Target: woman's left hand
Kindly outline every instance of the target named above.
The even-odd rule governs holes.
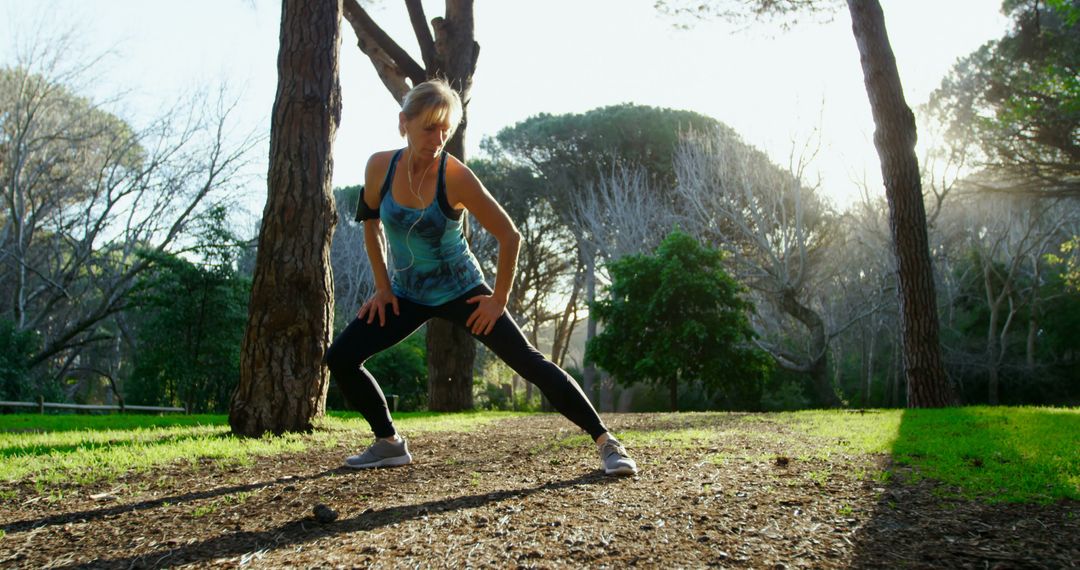
[[[505,308],[505,302],[498,299],[492,295],[479,295],[468,299],[466,302],[470,304],[476,304],[477,307],[467,320],[466,325],[472,333],[477,335],[481,334],[486,335],[491,332],[496,322],[502,315]]]

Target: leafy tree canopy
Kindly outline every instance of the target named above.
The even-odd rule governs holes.
[[[988,171],[989,185],[1014,191],[1039,192],[1061,195],[1080,195],[1080,3],[1069,0],[1005,1],[1001,10],[1014,19],[1013,28],[1001,39],[991,41],[957,63],[930,99],[931,112],[946,122],[951,140],[977,145]]]
[[[502,130],[493,138],[484,139],[482,146],[489,155],[508,157],[516,162],[528,164],[551,182],[581,188],[596,180],[600,173],[609,173],[617,163],[640,165],[646,168],[658,188],[669,189],[675,185],[675,175],[671,159],[680,135],[688,131],[707,132],[720,128],[734,136],[734,131],[713,119],[695,112],[659,108],[626,103],[592,110],[584,113],[556,115],[542,113]]]
[[[586,356],[613,374],[620,383],[629,384],[639,381],[667,385],[670,389],[672,409],[677,408],[678,385],[698,381],[711,391],[721,391],[731,406],[752,407],[757,405],[760,386],[768,374],[771,360],[751,343],[754,336],[748,317],[753,305],[741,297],[743,290],[722,268],[723,255],[719,250],[702,245],[689,235],[676,231],[669,235],[652,255],[629,255],[608,265],[612,280],[605,296],[590,306],[605,328],[588,344]]]

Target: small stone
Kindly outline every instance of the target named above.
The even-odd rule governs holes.
[[[338,513],[324,504],[317,504],[314,508],[314,516],[317,521],[324,524],[333,522],[338,518]]]

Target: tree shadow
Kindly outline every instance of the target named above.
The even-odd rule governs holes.
[[[292,485],[348,471],[340,467],[305,476],[282,478],[270,481],[224,487],[172,496],[134,503],[60,514],[9,523],[0,527],[6,533],[22,532],[44,526],[61,525],[68,523],[97,520],[125,513],[152,509],[168,504],[172,505],[244,492],[248,492],[276,485]]]
[[[1052,499],[1047,495],[1039,496],[1037,489],[1075,484],[1076,473],[1046,468],[1047,462],[1032,460],[1040,450],[1067,449],[1068,439],[1080,437],[1080,414],[1061,415],[1052,410],[1014,410],[1023,415],[1023,426],[992,409],[964,408],[949,410],[905,410],[888,468],[892,476],[887,482],[867,481],[877,499],[866,519],[851,538],[854,546],[853,568],[934,567],[1038,568],[1074,567],[1080,563],[1080,501],[1067,498]],[[1026,490],[1026,500],[1002,501],[1001,470],[995,474],[995,464],[1010,464],[1010,473],[1023,473],[1022,481],[1009,481],[1008,487]],[[949,483],[930,477],[931,472],[908,465],[929,456],[949,469]],[[989,489],[978,498],[964,493],[963,489]],[[1032,442],[1039,439],[1065,445],[1044,446]]]
[[[369,509],[354,517],[327,524],[320,524],[309,518],[293,521],[268,530],[229,533],[189,545],[121,558],[101,559],[92,562],[67,565],[58,568],[127,568],[143,566],[180,565],[233,557],[260,550],[276,550],[310,542],[327,537],[377,529],[389,525],[444,512],[476,508],[492,503],[527,497],[536,493],[584,485],[615,484],[614,478],[592,472],[570,479],[550,482],[534,487],[455,497],[374,510]],[[326,475],[334,470],[310,477],[314,478]],[[290,484],[302,479],[289,479]]]

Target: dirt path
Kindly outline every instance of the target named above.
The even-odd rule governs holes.
[[[536,416],[505,420],[472,433],[414,433],[409,443],[417,462],[404,468],[356,472],[339,468],[341,459],[356,449],[344,447],[259,459],[253,467],[225,468],[209,463],[129,476],[95,486],[65,488],[61,499],[42,498],[31,484],[7,488],[0,509],[0,567],[118,568],[167,566],[218,567],[470,567],[573,568],[680,567],[825,568],[846,567],[1056,568],[1080,566],[1080,506],[1072,501],[1048,506],[986,505],[939,498],[932,484],[904,485],[902,475],[882,484],[869,475],[885,467],[883,457],[838,455],[825,459],[796,459],[733,437],[720,444],[638,445],[630,450],[643,469],[638,478],[604,478],[590,444],[568,447],[557,442],[576,433],[560,416]],[[669,431],[670,419],[649,415],[606,416],[614,430]],[[722,430],[735,416],[704,416],[677,426]],[[316,504],[326,504],[338,514],[334,522],[319,523],[312,514]]]

